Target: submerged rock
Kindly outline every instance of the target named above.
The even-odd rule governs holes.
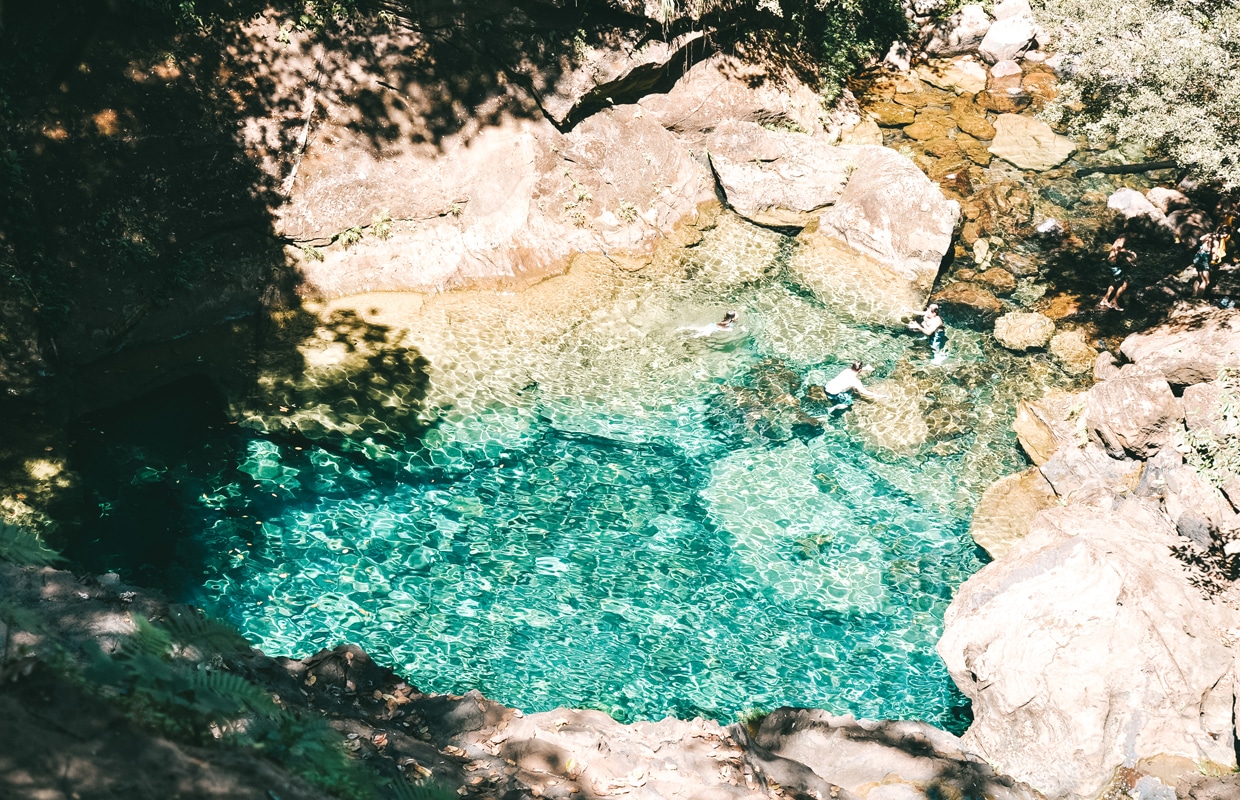
[[[1094,367],[1097,356],[1095,349],[1090,345],[1084,332],[1079,330],[1057,332],[1051,339],[1049,349],[1051,354],[1065,371],[1072,375],[1083,375],[1090,372]]]
[[[1054,322],[1044,315],[1036,312],[1010,312],[996,320],[994,331],[995,339],[1008,350],[1024,351],[1046,347],[1054,332]]]
[[[972,326],[980,326],[995,318],[1002,310],[1002,304],[989,290],[973,283],[965,282],[958,282],[948,286],[934,295],[933,300],[941,306],[943,317],[952,324]]]
[[[1024,781],[1051,798],[1094,798],[1104,789],[1117,767],[1155,756],[1174,756],[1222,770],[1235,769],[1232,714],[1234,681],[1232,652],[1221,643],[1223,633],[1237,622],[1220,606],[1209,602],[1184,579],[1183,566],[1169,553],[1180,537],[1152,502],[1132,500],[1116,512],[1075,507],[1047,509],[1038,514],[1026,539],[964,583],[945,616],[945,631],[938,648],[959,688],[973,701],[974,721],[962,740],[1002,772]]]
[[[1022,472],[1002,477],[985,490],[974,512],[970,527],[970,533],[975,542],[986,550],[993,560],[1001,558],[1018,542],[1028,534],[1037,512],[1054,505],[1056,496],[1052,487],[1036,466]]]

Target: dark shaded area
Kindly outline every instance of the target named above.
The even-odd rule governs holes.
[[[245,434],[225,418],[223,399],[205,376],[185,379],[122,405],[98,411],[77,421],[69,430],[73,464],[83,483],[83,524],[61,543],[67,558],[92,572],[118,571],[127,581],[160,588],[176,598],[201,583],[205,563],[210,557],[194,534],[201,479],[213,474],[221,461],[244,459]]]
[[[102,700],[86,694],[77,686],[36,661],[31,675],[0,687],[0,741],[6,743],[0,753],[0,794],[9,800],[50,797],[70,797],[85,800],[167,800],[174,797],[184,800],[269,800],[273,795],[288,800],[327,800],[330,796],[253,754],[234,750],[195,748],[177,744],[143,730]]]

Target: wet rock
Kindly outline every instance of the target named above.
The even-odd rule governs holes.
[[[889,381],[877,384],[873,391],[887,395],[886,399],[876,402],[868,402],[855,404],[847,421],[848,428],[869,449],[886,455],[907,457],[913,455],[929,440],[930,432],[921,407],[923,392],[914,383]]]
[[[753,744],[773,754],[808,766],[823,780],[871,800],[892,800],[974,796],[1005,800],[1035,800],[1029,788],[997,775],[986,763],[971,759],[958,738],[922,722],[857,720],[851,716],[835,716],[820,710],[781,708],[764,718],[753,737]]]
[[[945,105],[951,101],[953,95],[933,88],[922,88],[917,91],[911,92],[898,92],[893,95],[893,101],[899,104],[909,106],[917,110],[936,105]]]
[[[990,27],[978,48],[979,55],[986,61],[993,64],[1000,61],[1015,59],[1025,51],[1033,47],[1038,30],[1030,14],[1019,13],[1015,15],[998,19]]]
[[[1240,367],[1240,313],[1228,310],[1219,310],[1205,313],[1184,315],[1142,333],[1129,335],[1120,346],[1121,353],[1143,373],[1161,377],[1172,385],[1181,387],[1214,380],[1222,367]]]
[[[965,282],[958,282],[950,285],[934,295],[933,300],[939,304],[944,319],[954,325],[983,326],[1002,312],[1002,304],[989,290],[976,284]]]
[[[614,98],[637,98],[660,82],[672,69],[683,70],[691,47],[701,47],[699,42],[705,34],[700,30],[687,32],[669,41],[651,40],[638,31],[619,32],[616,42],[609,46],[588,46],[572,60],[565,58],[563,63],[565,67],[550,86],[540,87],[540,82],[534,82],[541,107],[556,125],[563,125],[583,111],[611,103]]]
[[[956,90],[969,93],[975,93],[986,88],[987,73],[985,67],[969,56],[965,56],[947,61],[935,61],[917,66],[916,73],[923,81],[943,90]]]
[[[1229,611],[1207,600],[1185,580],[1183,566],[1169,551],[1181,539],[1154,502],[1131,500],[1116,511],[1072,507],[1047,509],[1037,516],[1028,535],[1005,556],[966,581],[946,613],[944,634],[937,647],[956,683],[973,702],[974,720],[962,741],[1005,772],[1054,798],[1094,798],[1107,786],[1118,766],[1161,754],[1214,762],[1224,769],[1233,769],[1233,656],[1218,635],[1236,623]]]
[[[935,27],[925,48],[928,54],[941,56],[959,55],[975,51],[984,39],[992,24],[990,17],[980,4],[969,4],[963,6],[944,21]]]
[[[1036,312],[1009,312],[996,320],[994,334],[997,341],[1007,349],[1019,352],[1046,347],[1054,332],[1054,322],[1046,316]]]
[[[1077,442],[1084,438],[1079,422],[1086,403],[1085,393],[1072,393],[1057,391],[1049,393],[1036,401],[1020,400],[1013,427],[1022,448],[1034,464],[1040,466],[1046,463],[1062,445]]]
[[[1100,444],[1114,458],[1123,458],[1126,454],[1141,458],[1148,457],[1168,442],[1174,429],[1178,427],[1183,418],[1183,411],[1167,382],[1159,377],[1122,376],[1093,386],[1088,393],[1086,425],[1092,439]]]
[[[1088,373],[1094,368],[1097,354],[1094,348],[1090,345],[1084,332],[1080,330],[1070,330],[1057,333],[1051,338],[1049,349],[1051,354],[1065,371],[1072,375],[1083,375]]]
[[[943,136],[925,141],[922,145],[923,149],[926,154],[940,159],[947,158],[954,158],[958,159],[961,155],[961,149],[956,140]]]
[[[1070,139],[1055,133],[1047,124],[1034,118],[1010,114],[1001,114],[995,121],[996,135],[990,149],[993,154],[1022,169],[1041,171],[1048,170],[1066,161],[1076,150],[1076,144]]]
[[[855,167],[846,187],[834,204],[819,215],[816,224],[801,234],[799,246],[790,266],[795,274],[824,301],[860,318],[892,325],[902,309],[923,304],[950,243],[961,210],[909,160],[887,148],[863,147],[838,147]]]
[[[1053,99],[1058,95],[1056,78],[1052,73],[1041,71],[1026,74],[1021,82],[1021,88],[1035,99],[1035,107],[1040,107],[1037,101],[1044,103]]]
[[[869,117],[865,117],[856,125],[841,132],[840,144],[849,145],[860,145],[883,146],[883,133],[875,120]]]
[[[909,138],[917,140],[931,140],[946,136],[947,129],[932,119],[918,118],[914,123],[904,128],[903,131]]]
[[[1000,114],[1017,114],[1030,106],[1033,98],[1017,86],[1003,91],[992,91],[988,90],[981,92],[976,96],[975,101],[979,107]]]
[[[1011,273],[1002,268],[994,267],[983,272],[977,277],[977,281],[987,286],[997,295],[1003,296],[1011,294],[1016,289],[1016,279]]]
[[[664,127],[683,134],[708,134],[723,120],[735,120],[777,124],[815,134],[824,130],[821,99],[813,89],[792,75],[774,76],[762,66],[721,53],[694,64],[666,94],[647,94],[638,101],[643,111]]]
[[[965,133],[979,140],[992,140],[996,134],[996,128],[987,120],[982,113],[955,116],[954,120],[958,128]],[[986,159],[986,164],[989,164],[989,150]]]
[[[1167,216],[1167,222],[1170,229],[1181,242],[1193,247],[1203,235],[1213,229],[1214,224],[1209,215],[1200,209],[1192,208],[1183,208],[1171,212]]]
[[[988,166],[993,156],[986,145],[965,131],[957,135],[955,142],[959,149],[972,161],[981,166]],[[989,124],[985,123],[989,129]]]
[[[728,204],[741,216],[761,225],[804,227],[818,212],[839,200],[854,170],[851,148],[831,146],[825,138],[769,130],[755,123],[743,122],[724,122],[707,139],[709,157]]]
[[[879,125],[885,127],[897,127],[909,125],[914,122],[916,111],[911,107],[891,102],[883,101],[865,105],[865,110],[871,114]]]
[[[993,560],[1005,555],[1013,546],[1027,535],[1038,512],[1055,504],[1056,496],[1050,484],[1035,465],[1022,472],[1000,478],[985,490],[974,512],[970,527],[970,533],[975,542],[986,550]]]

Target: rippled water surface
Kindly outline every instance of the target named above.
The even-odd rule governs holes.
[[[357,427],[347,439],[279,434],[279,414],[253,414],[244,427],[215,422],[192,435],[170,436],[151,415],[171,413],[168,404],[97,418],[79,436],[80,464],[99,502],[98,541],[81,551],[100,567],[148,567],[161,545],[177,568],[157,572],[172,591],[237,624],[269,654],[303,656],[344,641],[356,642],[430,692],[471,689],[530,711],[565,705],[601,708],[623,719],[702,715],[726,720],[747,709],[796,704],[883,718],[916,718],[960,729],[964,704],[933,650],[954,588],[982,564],[967,531],[969,510],[988,481],[1021,465],[1009,428],[1016,395],[1058,379],[1047,362],[994,352],[977,334],[953,330],[949,363],[931,367],[924,343],[912,337],[850,325],[802,291],[785,268],[790,240],[728,219],[670,265],[635,273],[587,267],[518,295],[465,293],[401,302],[386,312],[386,331],[398,323],[425,371],[417,433],[384,431],[383,408],[400,408],[404,389],[375,393],[374,404],[313,403],[315,374],[286,402],[283,426],[318,432],[346,419]],[[857,356],[877,365],[872,380],[892,398],[817,424],[822,411],[805,393]],[[741,310],[739,331],[698,336],[727,307]]]

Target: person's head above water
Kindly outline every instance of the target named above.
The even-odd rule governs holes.
[[[855,361],[851,363],[850,368],[853,371],[859,374],[865,369],[865,364],[860,361]]]
[[[927,306],[927,312],[930,313],[937,314],[939,309],[938,303],[932,303]]]
[[[733,310],[728,310],[721,321],[717,323],[718,326],[723,327],[729,327],[738,319],[738,313]]]

